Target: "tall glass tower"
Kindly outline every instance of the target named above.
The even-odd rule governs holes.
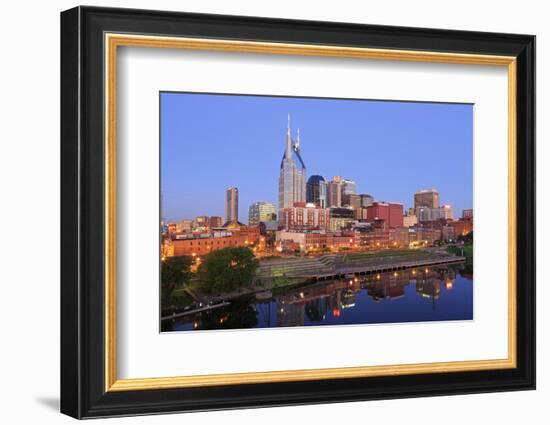
[[[318,175],[313,175],[307,180],[306,191],[306,201],[309,203],[313,203],[322,208],[327,208],[327,184],[325,180],[322,176]]]
[[[283,209],[293,207],[295,202],[306,202],[306,167],[301,157],[300,136],[298,129],[297,137],[294,141],[291,136],[290,121],[290,114],[288,120],[285,148],[284,154],[280,165],[279,188],[278,213],[279,224],[282,224],[283,215],[282,212]]]

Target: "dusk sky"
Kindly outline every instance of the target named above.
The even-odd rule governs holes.
[[[473,207],[473,105],[376,101],[175,93],[161,93],[161,163],[162,217],[171,221],[203,215],[225,217],[225,190],[233,185],[239,189],[239,222],[248,223],[248,206],[255,201],[267,201],[277,205],[279,169],[285,146],[287,116],[290,112],[292,135],[300,128],[302,156],[307,168],[307,176],[320,173],[327,181],[336,175],[355,180],[358,193],[370,193],[376,200],[402,202],[405,208],[412,207],[414,191],[435,188],[439,190],[441,204],[452,204],[455,217],[460,216],[462,209]]]

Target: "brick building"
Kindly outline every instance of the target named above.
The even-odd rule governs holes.
[[[389,227],[403,227],[403,204],[398,203],[374,202],[369,206],[367,208],[367,222],[373,222],[377,219],[385,220]]]
[[[465,235],[472,231],[473,231],[473,220],[469,219],[460,219],[453,221],[449,222],[449,225],[453,227],[454,229],[455,236],[457,237],[460,235]]]
[[[356,246],[356,235],[352,232],[340,232],[336,233],[314,232],[293,232],[292,231],[277,231],[276,240],[279,246],[285,251],[299,251],[304,252],[327,248],[333,250],[337,250],[341,248],[352,248]]]
[[[279,223],[283,229],[288,230],[302,231],[307,230],[324,230],[328,229],[330,216],[330,210],[326,208],[322,208],[314,203],[296,202],[293,207],[282,209]]]
[[[165,240],[163,246],[163,256],[172,256],[204,255],[216,250],[228,247],[249,246],[255,246],[260,240],[260,228],[257,226],[243,226],[238,229],[232,229],[231,231],[215,232],[197,235],[174,236]]]

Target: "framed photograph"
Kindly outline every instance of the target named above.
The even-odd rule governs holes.
[[[120,9],[78,7],[61,13],[61,191],[62,195],[61,368],[61,412],[79,418],[535,389],[535,36]]]

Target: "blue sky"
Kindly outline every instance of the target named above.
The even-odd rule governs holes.
[[[309,175],[319,174],[328,179],[335,175],[356,180],[358,193],[370,193],[378,200],[402,202],[406,208],[412,207],[414,191],[433,187],[439,190],[441,203],[451,203],[457,217],[464,208],[471,208],[473,203],[473,105],[380,101],[175,93],[161,93],[161,187],[163,199],[163,217],[171,221],[203,215],[225,216],[225,189],[231,186],[239,187],[239,220],[247,223],[249,204],[258,201],[277,203],[279,167],[285,144],[287,114],[291,113],[291,125],[293,136],[300,127],[302,154]]]

